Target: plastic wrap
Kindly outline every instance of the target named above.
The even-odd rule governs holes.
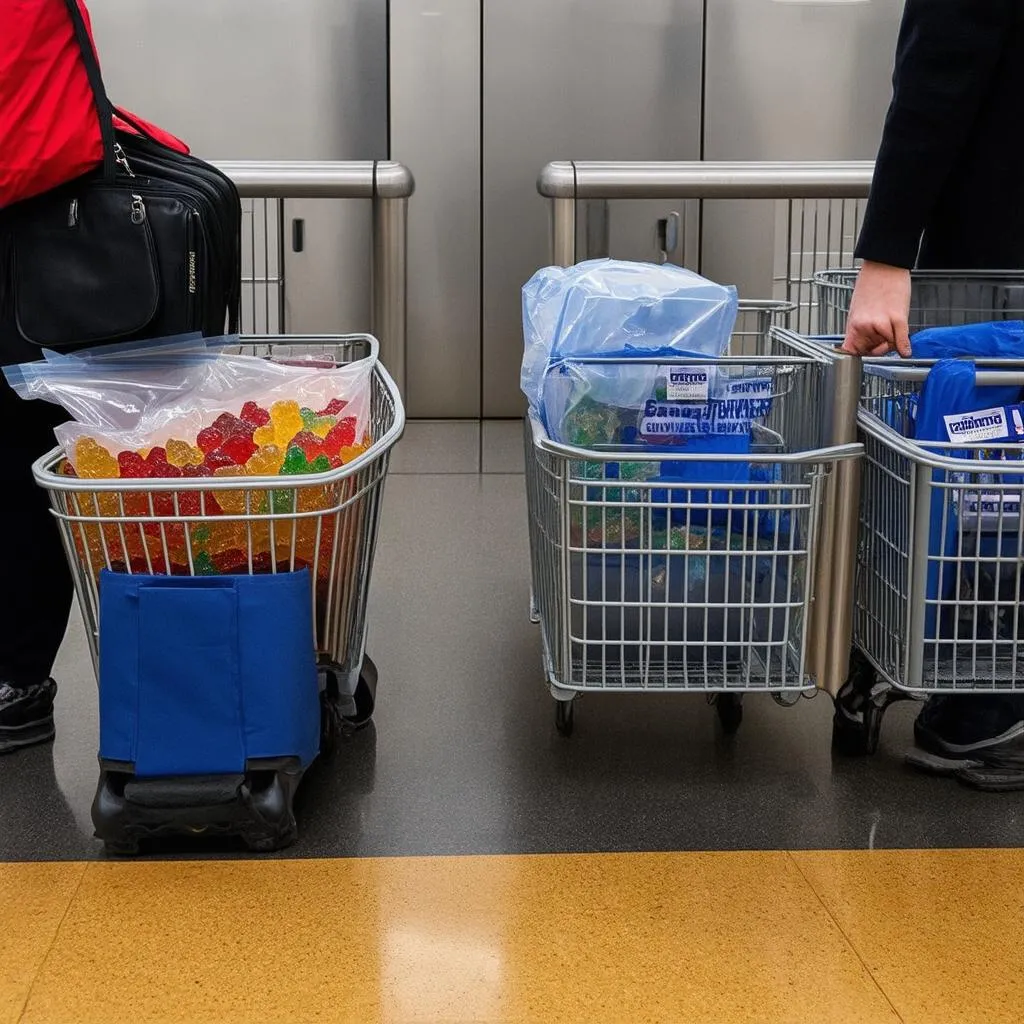
[[[566,441],[565,420],[581,403],[640,411],[648,400],[663,397],[708,400],[708,368],[678,366],[672,369],[679,381],[670,382],[668,396],[658,396],[658,385],[667,372],[655,363],[629,363],[635,359],[688,356],[717,358],[725,351],[736,319],[738,302],[735,288],[718,285],[678,266],[598,260],[568,268],[548,267],[536,273],[523,289],[524,354],[521,379],[523,393],[553,438]],[[594,357],[614,361],[607,363],[586,362]],[[694,372],[702,379],[689,379]]]
[[[54,431],[75,471],[84,476],[78,457],[83,440],[94,442],[115,458],[125,452],[143,453],[166,446],[173,440],[200,451],[207,448],[199,436],[221,422],[246,421],[254,409],[258,418],[249,423],[256,448],[275,445],[283,452],[301,432],[315,434],[325,426],[334,426],[342,409],[352,439],[347,444],[362,444],[369,426],[370,377],[374,361],[368,359],[330,368],[314,362],[280,363],[252,356],[223,354],[216,346],[179,339],[134,349],[62,356],[5,369],[9,384],[24,399],[44,399],[62,405],[74,419]],[[256,433],[276,408],[285,410],[294,422],[295,431],[277,430],[277,438],[262,440]]]

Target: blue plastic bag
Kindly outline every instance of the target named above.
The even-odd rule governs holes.
[[[307,766],[318,754],[320,729],[319,685],[314,651],[310,579],[307,571],[259,576],[177,577],[117,574],[104,571],[100,581],[100,755],[102,759],[130,763],[139,777],[242,773],[248,759],[294,757]]]
[[[1014,385],[981,387],[976,384],[976,368],[973,362],[956,359],[943,359],[931,369],[921,391],[916,414],[916,438],[919,442],[955,440],[964,434],[955,428],[955,422],[968,423],[961,415],[1002,408],[1007,432],[988,435],[994,443],[1014,443],[1016,439],[1012,417],[1005,408],[1019,402],[1022,390]],[[955,596],[958,583],[954,564],[937,562],[938,557],[949,558],[956,554],[959,524],[955,515],[947,514],[943,530],[943,515],[948,493],[947,489],[934,487],[931,496],[927,601],[949,601]],[[955,351],[955,332],[964,332],[965,344],[988,338],[988,355],[1001,346],[1002,332],[979,332],[978,327],[1004,327],[1000,324],[946,329],[941,343]],[[940,631],[936,605],[929,604],[926,612],[925,639],[937,639]],[[952,449],[931,449],[946,456],[976,458],[977,451]],[[945,482],[948,474],[937,469],[932,476],[936,482]],[[916,343],[920,335],[915,338],[915,357],[919,350]],[[1001,351],[994,357],[1005,357]],[[938,334],[930,331],[922,334]]]

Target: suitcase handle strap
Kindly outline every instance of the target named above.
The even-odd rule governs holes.
[[[77,0],[65,0],[65,5],[70,17],[96,107],[102,142],[104,179],[109,182],[114,182],[116,175],[116,165],[115,140],[113,124],[113,109],[106,92],[95,50]]]

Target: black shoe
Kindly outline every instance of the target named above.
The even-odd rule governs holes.
[[[975,788],[998,791],[1024,789],[1024,696],[997,694],[933,697],[915,720],[915,739],[918,747],[907,756],[908,763],[923,770],[954,777]]]
[[[16,688],[7,683],[0,683],[0,755],[25,747],[52,740],[55,734],[53,707],[57,686],[51,678],[44,682],[27,688]]]

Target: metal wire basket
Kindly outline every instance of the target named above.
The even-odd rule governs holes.
[[[184,576],[273,573],[307,568],[311,577],[317,652],[345,674],[358,673],[363,654],[367,596],[379,522],[381,497],[391,450],[404,430],[404,412],[396,384],[378,362],[371,376],[370,448],[350,463],[324,474],[288,477],[209,477],[196,479],[88,480],[65,475],[63,451],[55,449],[32,467],[37,483],[47,491],[62,537],[88,633],[94,668],[98,664],[100,575],[102,571]],[[319,356],[334,366],[376,353],[376,342],[368,336],[350,336],[295,336],[243,338],[236,350],[276,358]]]
[[[527,489],[533,576],[533,614],[542,626],[545,671],[559,706],[580,691],[744,691],[797,692],[815,687],[807,671],[807,630],[825,477],[837,460],[860,455],[860,445],[830,447],[828,410],[831,363],[819,348],[785,331],[767,328],[778,309],[750,304],[740,317],[730,355],[720,360],[677,360],[682,365],[712,365],[729,380],[758,380],[766,397],[754,412],[749,453],[725,456],[637,448],[585,449],[555,442],[535,417],[526,424]],[[710,461],[719,475],[698,483],[693,473]]]
[[[1024,274],[1010,271],[958,272],[915,271],[912,275],[912,287],[909,326],[911,332],[931,327],[1024,318]],[[817,272],[814,277],[818,309],[818,329],[821,334],[836,335],[844,333],[858,271],[854,269],[834,269]]]

